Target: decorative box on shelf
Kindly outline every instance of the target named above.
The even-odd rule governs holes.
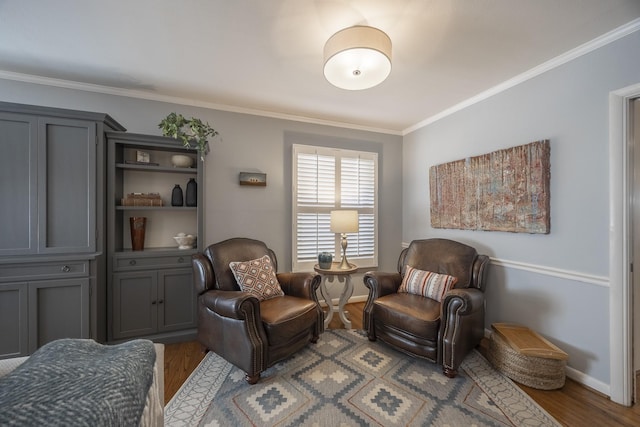
[[[121,199],[122,206],[163,206],[163,202],[159,193],[129,193],[126,197]]]

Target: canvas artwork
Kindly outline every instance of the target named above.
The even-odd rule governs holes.
[[[550,147],[549,140],[543,140],[430,167],[430,201],[431,227],[438,228],[548,234],[550,230]]]

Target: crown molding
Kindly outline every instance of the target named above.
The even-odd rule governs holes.
[[[392,135],[404,136],[419,129],[511,88],[526,81],[626,36],[640,29],[640,17],[584,44],[474,96],[420,122],[401,131],[389,129],[321,119],[297,115],[202,101],[194,99],[167,95],[138,90],[121,88],[32,75],[0,70],[0,79],[10,80],[76,90],[142,99],[204,108],[298,122]]]
[[[401,131],[342,122],[314,118],[298,115],[262,110],[209,102],[183,97],[173,96],[132,89],[117,88],[110,86],[79,82],[0,70],[0,79],[10,80],[68,89],[141,99],[203,108],[250,115],[328,126],[371,132],[401,136]]]
[[[558,56],[510,79],[453,106],[418,123],[403,130],[402,136],[406,135],[475,104],[482,101],[553,69],[635,32],[640,30],[640,17],[588,42]]]

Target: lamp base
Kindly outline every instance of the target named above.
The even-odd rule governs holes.
[[[352,268],[350,264],[348,262],[346,256],[343,256],[343,257],[340,264],[339,263],[338,269],[345,270],[351,269]]]
[[[337,267],[342,270],[347,270],[351,268],[350,265],[347,260],[346,250],[347,246],[347,240],[346,233],[342,233],[341,245],[343,254],[342,255],[342,259],[340,265]]]

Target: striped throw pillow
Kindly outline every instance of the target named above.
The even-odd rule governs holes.
[[[398,290],[399,293],[409,293],[419,295],[433,299],[437,301],[441,301],[449,290],[454,286],[457,281],[456,277],[444,274],[420,270],[407,265],[402,282]]]

